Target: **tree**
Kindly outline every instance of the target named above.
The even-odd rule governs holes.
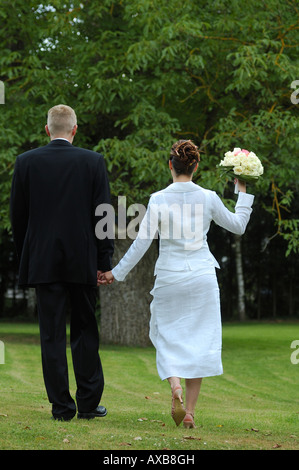
[[[104,153],[110,177],[114,206],[119,195],[126,195],[129,204],[136,202],[146,204],[151,193],[170,183],[166,165],[170,146],[177,138],[192,138],[203,150],[200,175],[194,181],[218,192],[228,206],[232,207],[231,185],[219,177],[216,167],[224,152],[236,146],[254,150],[265,166],[265,175],[252,191],[256,194],[255,207],[262,206],[261,219],[257,220],[254,214],[250,223],[259,232],[262,218],[270,220],[261,236],[270,251],[278,239],[284,241],[284,253],[298,253],[298,209],[294,195],[298,189],[297,131],[298,105],[291,102],[292,82],[298,78],[298,9],[295,0],[284,3],[274,0],[264,2],[231,0],[197,1],[159,0],[87,1],[83,3],[57,0],[46,6],[35,1],[2,1],[0,16],[1,28],[0,38],[2,54],[0,60],[1,80],[5,83],[6,104],[1,106],[0,128],[5,129],[0,136],[1,186],[1,231],[9,230],[8,211],[9,188],[15,155],[29,148],[46,143],[43,127],[48,109],[53,103],[64,102],[75,108],[79,118],[79,132],[75,144],[89,147]],[[246,278],[252,278],[245,253]],[[127,283],[127,289],[134,290],[134,283]],[[215,239],[215,249],[224,242]],[[226,283],[224,277],[220,273],[220,283]],[[242,245],[247,243],[247,234],[242,239]]]

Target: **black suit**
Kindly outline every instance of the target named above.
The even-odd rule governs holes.
[[[99,204],[110,203],[109,184],[103,157],[98,153],[76,147],[66,140],[56,139],[44,147],[29,151],[17,157],[11,191],[11,220],[14,239],[20,263],[19,276],[19,285],[23,287],[36,287],[40,327],[44,378],[50,402],[53,403],[52,412],[55,417],[71,417],[75,414],[76,408],[68,389],[67,366],[65,350],[65,323],[66,301],[70,298],[71,314],[71,344],[77,387],[76,395],[78,410],[82,412],[89,412],[98,405],[103,391],[104,380],[98,350],[99,345],[97,324],[94,315],[97,296],[97,270],[104,271],[110,270],[113,251],[113,239],[98,240],[95,235],[95,227],[96,223],[95,210]]]

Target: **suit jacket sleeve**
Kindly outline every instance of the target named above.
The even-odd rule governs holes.
[[[94,184],[94,215],[98,205],[105,204],[111,204],[110,189],[108,177],[104,160],[105,159],[101,156],[98,161]],[[112,269],[112,259],[114,248],[114,241],[109,235],[109,230],[106,238],[102,239],[97,239],[97,269],[104,272],[108,271]],[[97,218],[95,215],[94,228],[102,217],[98,216]]]
[[[13,237],[16,248],[17,254],[20,261],[22,252],[27,229],[29,212],[28,213],[28,208],[26,198],[22,184],[20,173],[19,164],[19,159],[17,158],[14,171],[12,182],[10,202],[10,217],[12,229]]]

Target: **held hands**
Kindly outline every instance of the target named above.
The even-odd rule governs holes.
[[[100,271],[97,271],[97,286],[103,285],[107,285],[112,284],[112,283],[114,280],[114,276],[113,276],[111,271],[104,272]]]

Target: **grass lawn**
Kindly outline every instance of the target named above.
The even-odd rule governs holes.
[[[154,348],[132,348],[112,346],[101,346],[101,356],[106,382],[102,403],[108,410],[108,415],[104,418],[87,421],[74,419],[70,422],[58,422],[51,420],[51,407],[47,400],[42,377],[38,329],[37,325],[0,323],[0,338],[5,344],[5,363],[0,365],[0,450],[118,450],[122,451],[139,450],[160,451],[164,449],[174,450],[294,450],[299,448],[299,364],[291,363],[291,342],[299,339],[299,323],[247,324],[225,324],[223,328],[223,355],[224,375],[217,377],[207,378],[203,382],[195,416],[197,428],[192,430],[176,427],[170,415],[171,397],[168,383],[161,381],[156,372]],[[75,385],[70,352],[68,348],[70,384],[71,391],[74,397]]]

